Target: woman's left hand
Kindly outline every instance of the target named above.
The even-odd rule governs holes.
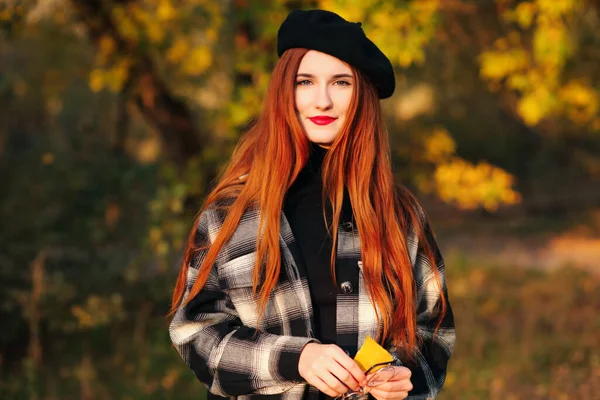
[[[412,390],[413,386],[410,380],[411,372],[408,368],[400,366],[394,366],[395,372],[393,377],[388,381],[373,387],[369,388],[368,392],[378,400],[387,400],[404,399],[408,397],[408,392]]]

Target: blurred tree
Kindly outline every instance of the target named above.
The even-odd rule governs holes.
[[[398,89],[394,97],[382,103],[393,147],[394,165],[399,178],[420,192],[431,194],[459,208],[493,210],[545,194],[551,209],[583,204],[582,189],[592,193],[590,202],[599,202],[593,193],[600,175],[598,104],[600,47],[597,1],[506,0],[486,1],[448,0],[415,0],[409,1],[265,0],[0,0],[0,179],[4,184],[0,204],[3,228],[0,234],[0,315],[3,325],[0,335],[0,398],[140,398],[187,398],[197,387],[169,346],[164,319],[174,273],[193,213],[242,132],[258,114],[276,56],[275,49],[277,28],[290,9],[319,7],[334,10],[350,20],[362,20],[364,30],[388,53],[396,70]]]
[[[84,24],[89,35],[97,47],[97,59],[100,67],[90,73],[90,86],[93,91],[99,91],[106,86],[114,91],[123,91],[123,95],[131,97],[148,122],[159,132],[169,157],[177,161],[182,162],[198,154],[208,139],[194,124],[187,105],[175,97],[159,75],[154,62],[149,52],[142,49],[161,43],[165,36],[164,24],[172,18],[176,12],[169,0],[158,2],[147,2],[156,9],[151,11],[133,1],[98,1],[72,0],[74,11]],[[181,49],[185,44],[176,44],[179,48],[169,51],[170,60],[177,59],[183,53],[188,55],[188,61],[185,68],[192,73],[203,72],[210,63],[210,52],[204,47],[189,54],[185,48]]]

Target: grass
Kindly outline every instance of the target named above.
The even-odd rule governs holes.
[[[480,264],[457,256],[446,260],[451,301],[456,316],[457,344],[449,369],[446,385],[439,399],[592,399],[600,390],[600,278],[588,271],[570,267],[549,271]]]

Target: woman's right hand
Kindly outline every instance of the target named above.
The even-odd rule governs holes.
[[[337,345],[327,345],[315,343],[308,343],[303,349],[300,356],[298,368],[301,376],[310,384],[329,396],[334,397],[340,396],[351,389],[356,391],[362,386],[366,385],[366,379],[364,374],[356,362],[351,358]]]

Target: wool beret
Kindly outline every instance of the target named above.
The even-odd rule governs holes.
[[[360,22],[349,22],[335,13],[323,10],[294,10],[288,15],[279,28],[277,42],[277,50],[279,58],[289,48],[307,48],[331,55],[355,67],[363,72],[377,88],[379,99],[391,97],[395,89],[395,78],[391,62],[379,48],[370,40],[366,37]]]

